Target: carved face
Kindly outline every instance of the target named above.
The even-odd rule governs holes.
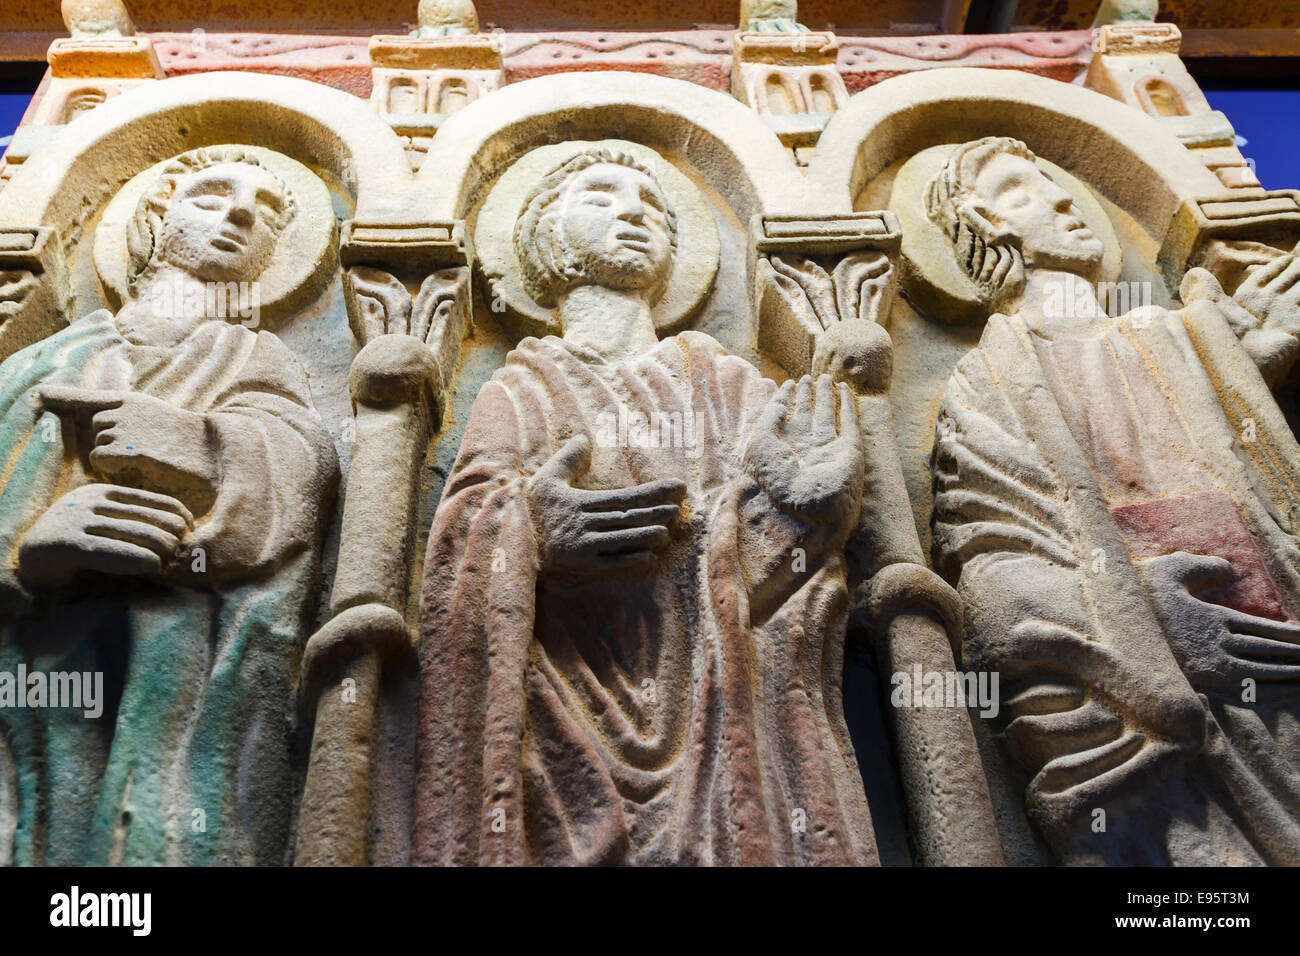
[[[249,281],[265,270],[278,239],[286,200],[280,183],[267,170],[245,163],[221,163],[180,178],[166,213],[158,250],[163,260],[177,266],[202,281]]]
[[[565,185],[560,213],[560,240],[566,257],[589,283],[622,290],[651,289],[661,282],[671,264],[665,197],[656,180],[641,171],[613,163],[599,163],[575,173]]]
[[[1103,244],[1088,228],[1070,193],[1055,182],[1036,164],[1020,156],[1001,153],[986,163],[979,173],[975,187],[995,227],[1007,229],[1020,238],[1026,265],[1069,270],[1095,267],[1103,256]]]

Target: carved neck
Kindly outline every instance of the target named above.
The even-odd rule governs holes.
[[[127,338],[159,344],[173,344],[182,340],[207,320],[218,319],[234,324],[242,322],[241,310],[254,302],[252,295],[253,283],[205,283],[186,271],[170,263],[162,262],[148,275],[118,313],[117,320],[119,327],[132,329]],[[216,285],[222,285],[222,295],[216,296],[209,291]]]
[[[560,297],[556,313],[561,325],[564,340],[593,350],[607,361],[616,364],[627,362],[653,349],[658,342],[649,304],[640,290],[622,291],[595,285],[580,285],[569,290]]]
[[[1007,311],[1020,313],[1034,332],[1046,338],[1067,337],[1086,337],[1101,330],[1108,316],[1097,297],[1096,286],[1091,278],[1070,272],[1043,268],[1030,268],[1023,292]]]

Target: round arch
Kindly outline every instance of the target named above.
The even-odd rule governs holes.
[[[756,113],[729,96],[685,81],[646,74],[614,71],[594,75],[579,73],[545,76],[504,87],[473,103],[450,118],[437,134],[416,179],[424,208],[432,219],[461,219],[509,165],[532,148],[566,140],[627,139],[686,160],[728,203],[743,223],[754,214],[804,210],[804,182],[792,155]]]
[[[0,226],[53,226],[64,236],[89,213],[101,207],[125,181],[154,163],[194,148],[231,142],[262,146],[332,172],[356,198],[358,217],[374,220],[409,218],[414,180],[399,137],[373,111],[367,102],[343,92],[298,78],[233,72],[184,76],[145,84],[114,98],[55,132],[36,154],[19,168],[0,198]]]
[[[808,189],[830,204],[849,209],[859,192],[891,163],[935,145],[1001,135],[1017,137],[1040,155],[1088,181],[1160,240],[1182,200],[1224,192],[1218,178],[1190,154],[1173,135],[1156,120],[1096,91],[1021,72],[957,67],[895,77],[853,96],[827,125],[808,170]]]

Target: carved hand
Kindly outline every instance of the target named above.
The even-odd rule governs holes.
[[[165,495],[108,484],[89,484],[75,489],[58,498],[25,534],[18,552],[18,572],[25,583],[39,587],[59,586],[81,571],[140,576],[160,573],[164,564],[178,551],[182,537],[193,525],[192,515],[180,501]]]
[[[779,509],[810,523],[831,527],[847,533],[857,521],[864,474],[863,453],[855,399],[846,383],[833,384],[830,375],[822,374],[815,380],[806,375],[797,383],[788,380],[773,397],[759,419],[746,454],[746,467]]]
[[[542,563],[547,572],[604,572],[643,573],[650,569],[671,538],[669,526],[678,517],[686,489],[683,481],[663,479],[615,490],[587,490],[574,487],[572,483],[590,468],[590,441],[584,434],[570,438],[527,483],[531,509],[540,532]]]
[[[1234,300],[1259,319],[1263,324],[1294,335],[1300,335],[1300,257],[1292,253],[1274,259],[1251,270],[1232,296]]]
[[[1249,678],[1261,683],[1300,683],[1300,626],[1250,614],[1205,600],[1199,594],[1231,582],[1235,574],[1229,561],[1222,558],[1179,551],[1171,554],[1144,559],[1139,564],[1174,655],[1195,690],[1204,693],[1221,693],[1241,700],[1244,679]]]
[[[136,392],[86,389],[67,386],[45,386],[40,392],[44,407],[59,414],[76,416],[90,425],[88,465],[103,478],[170,492],[192,492],[198,500],[210,499],[218,483],[218,466],[204,417],[145,394]]]
[[[1147,771],[1155,764],[1196,751],[1203,738],[1204,713],[1191,707],[1175,708],[1169,721],[1154,718],[1151,707],[1137,706],[1143,717],[1139,724],[1131,713],[1126,719],[1104,689],[1122,684],[1127,669],[1115,650],[1068,628],[1042,620],[1025,621],[1014,628],[1017,645],[1035,647],[1035,657],[1001,669],[1008,680],[1004,733],[1009,748],[1034,776],[1038,802],[1075,790],[1094,798]],[[1131,711],[1140,702],[1130,701],[1124,711]]]

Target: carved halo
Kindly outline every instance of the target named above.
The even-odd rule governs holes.
[[[896,175],[888,207],[898,215],[902,233],[901,283],[904,294],[923,313],[950,324],[981,324],[988,316],[977,287],[958,265],[948,238],[928,216],[925,207],[925,188],[956,148],[956,144],[945,144],[923,150],[905,162]],[[1102,243],[1104,249],[1100,281],[1112,282],[1118,279],[1122,268],[1121,247],[1110,219],[1090,189],[1075,177],[1051,162],[1038,157],[1036,163],[1071,194],[1088,227]]]
[[[501,303],[505,323],[517,336],[561,334],[561,330],[550,309],[538,304],[525,291],[520,278],[521,268],[513,246],[513,229],[527,194],[540,178],[583,151],[601,148],[628,154],[655,170],[657,178],[675,212],[677,224],[677,247],[667,288],[652,310],[656,328],[663,335],[680,329],[695,315],[711,290],[720,260],[720,238],[713,214],[699,189],[679,170],[650,148],[633,142],[614,139],[598,141],[573,141],[540,147],[525,154],[499,178],[480,209],[474,231],[474,244],[489,307]]]
[[[273,329],[317,298],[333,274],[336,263],[336,220],[329,192],[322,180],[304,165],[278,152],[261,147],[231,144],[235,148],[252,157],[280,179],[294,198],[295,214],[281,234],[270,264],[257,278],[259,288],[260,327]],[[120,308],[128,295],[128,224],[144,191],[157,181],[174,157],[157,163],[134,176],[120,189],[106,207],[95,234],[93,263],[114,308]]]

